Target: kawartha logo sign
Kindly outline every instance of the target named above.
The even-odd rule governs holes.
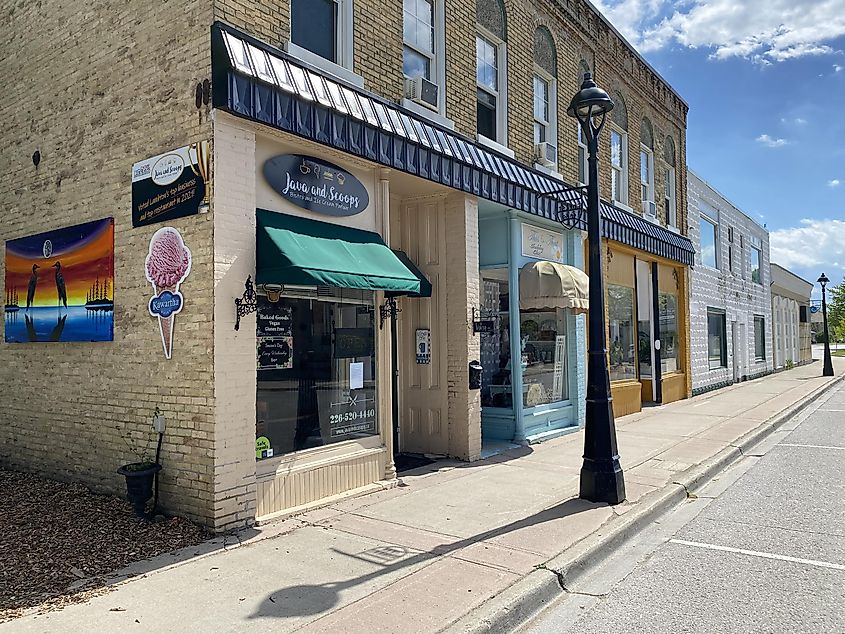
[[[277,193],[290,202],[300,207],[319,214],[339,217],[356,215],[366,209],[369,204],[369,196],[365,187],[358,178],[334,164],[312,157],[294,154],[283,154],[269,159],[264,163],[263,172],[266,181]]]
[[[154,294],[149,303],[148,308],[150,315],[158,319],[163,348],[167,359],[171,359],[175,317],[184,307],[184,298],[179,288],[190,272],[192,259],[191,251],[187,248],[179,231],[172,227],[162,227],[152,236],[145,264],[146,279],[153,285]]]

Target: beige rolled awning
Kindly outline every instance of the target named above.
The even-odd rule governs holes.
[[[571,266],[548,261],[538,261],[523,265],[519,275],[519,294],[520,308],[524,310],[550,310],[560,308],[568,308],[577,313],[587,312],[589,308],[589,277],[581,270]]]

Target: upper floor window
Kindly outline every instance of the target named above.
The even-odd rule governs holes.
[[[476,4],[478,28],[476,39],[477,113],[477,131],[479,136],[503,145],[506,145],[506,79],[505,12],[500,0],[478,0]]]
[[[533,97],[534,101],[533,105],[534,121],[534,143],[552,142],[550,132],[551,125],[550,121],[551,117],[550,104],[550,80],[539,72],[534,75],[533,82]]]
[[[581,185],[587,185],[589,177],[588,152],[588,148],[585,141],[583,131],[580,124],[576,124],[577,128],[578,163],[578,183]]]
[[[411,78],[420,76],[431,81],[435,73],[434,63],[435,55],[434,5],[433,0],[403,0],[403,72],[405,76]]]
[[[703,265],[713,268],[718,268],[718,261],[717,252],[718,240],[717,223],[702,215],[700,218],[700,244],[701,260]]]
[[[751,254],[751,280],[758,284],[763,284],[762,273],[762,250],[759,242],[752,239]]]
[[[676,204],[676,183],[675,154],[674,143],[671,137],[667,137],[664,146],[664,159],[667,164],[667,169],[665,173],[664,194],[664,211],[667,225],[673,227],[678,227]]]
[[[544,143],[548,145],[536,148],[536,156],[538,163],[550,167],[557,166],[557,143],[556,116],[557,106],[556,99],[557,87],[556,77],[557,73],[556,52],[553,39],[548,29],[544,27],[540,27],[535,30],[534,39],[533,111],[534,117],[534,145]]]
[[[653,137],[651,125],[645,118],[640,125],[640,183],[642,207],[644,215],[653,219],[656,217],[656,210],[654,190],[654,164]]]
[[[291,32],[289,51],[294,55],[326,71],[358,85],[363,85],[363,79],[351,72],[353,52],[352,41],[352,0],[291,0],[290,14]]]
[[[611,192],[612,202],[628,205],[628,122],[627,111],[624,100],[620,95],[616,94],[612,97],[615,107],[611,112],[610,141],[611,175]]]
[[[628,198],[627,191],[628,187],[627,182],[627,174],[628,170],[627,159],[627,133],[612,125],[610,132],[611,176],[611,195],[613,202],[618,202],[623,204],[627,204]]]
[[[728,227],[727,233],[728,245],[728,272],[733,273],[734,269],[734,231],[733,227]]]

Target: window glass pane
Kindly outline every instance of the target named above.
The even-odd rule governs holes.
[[[291,40],[298,45],[333,62],[337,62],[336,54],[337,26],[337,4],[335,0],[291,0]]]
[[[403,16],[403,31],[404,41],[420,51],[429,53],[433,52],[433,3],[427,0],[404,0],[403,5],[404,9]]]
[[[494,140],[497,138],[496,98],[483,90],[477,89],[477,118],[478,134]]]
[[[532,407],[562,401],[568,397],[566,370],[566,334],[565,311],[561,309],[555,311],[520,311],[521,357],[523,376],[523,407]]]
[[[713,268],[717,268],[716,249],[716,226],[708,220],[702,217],[700,221],[700,243],[702,263]]]
[[[636,342],[634,324],[634,289],[617,285],[609,284],[607,293],[609,325],[609,371],[611,380],[636,379]]]
[[[509,409],[513,407],[513,392],[511,382],[511,367],[509,317],[509,288],[507,268],[481,270],[482,283],[481,298],[482,317],[486,319],[493,317],[497,318],[496,326],[493,333],[481,333],[480,338],[480,353],[482,368],[482,380],[481,401],[482,407],[500,407]]]
[[[403,74],[407,77],[411,78],[420,76],[430,80],[431,76],[431,59],[406,46],[403,50]]]
[[[761,361],[765,360],[765,325],[764,318],[754,316],[754,330],[755,352],[755,361]]]
[[[373,296],[371,292],[344,290],[343,295],[351,299],[329,298],[325,300],[282,298],[274,304],[261,295],[258,302],[257,331],[258,382],[257,387],[256,438],[264,439],[256,446],[258,459],[290,452],[377,434],[375,330]]]
[[[751,252],[751,278],[754,283],[762,284],[761,271],[760,265],[761,261],[761,250],[755,247],[752,247]]]
[[[546,140],[546,127],[542,124],[535,121],[533,126],[534,128],[534,142],[535,144],[547,141]]]
[[[534,118],[541,122],[549,122],[548,106],[549,94],[549,87],[548,82],[538,76],[534,76]]]
[[[708,310],[707,318],[708,322],[708,352],[709,368],[714,369],[727,366],[726,341],[726,314],[721,312]]]
[[[620,167],[622,158],[621,157],[621,135],[614,131],[611,131],[610,137],[611,151],[611,164],[614,166]]]
[[[477,67],[477,82],[494,92],[498,92],[498,63],[497,59],[498,47],[478,34],[476,39]]]
[[[680,363],[680,342],[678,334],[678,301],[676,296],[666,293],[660,293],[658,298],[659,302],[659,330],[661,366],[662,372],[666,373],[678,371]]]

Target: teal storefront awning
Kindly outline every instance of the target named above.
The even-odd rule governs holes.
[[[376,233],[330,223],[257,209],[256,284],[288,284],[308,286],[324,286],[386,291],[395,294],[421,294],[421,279],[388,247]]]

